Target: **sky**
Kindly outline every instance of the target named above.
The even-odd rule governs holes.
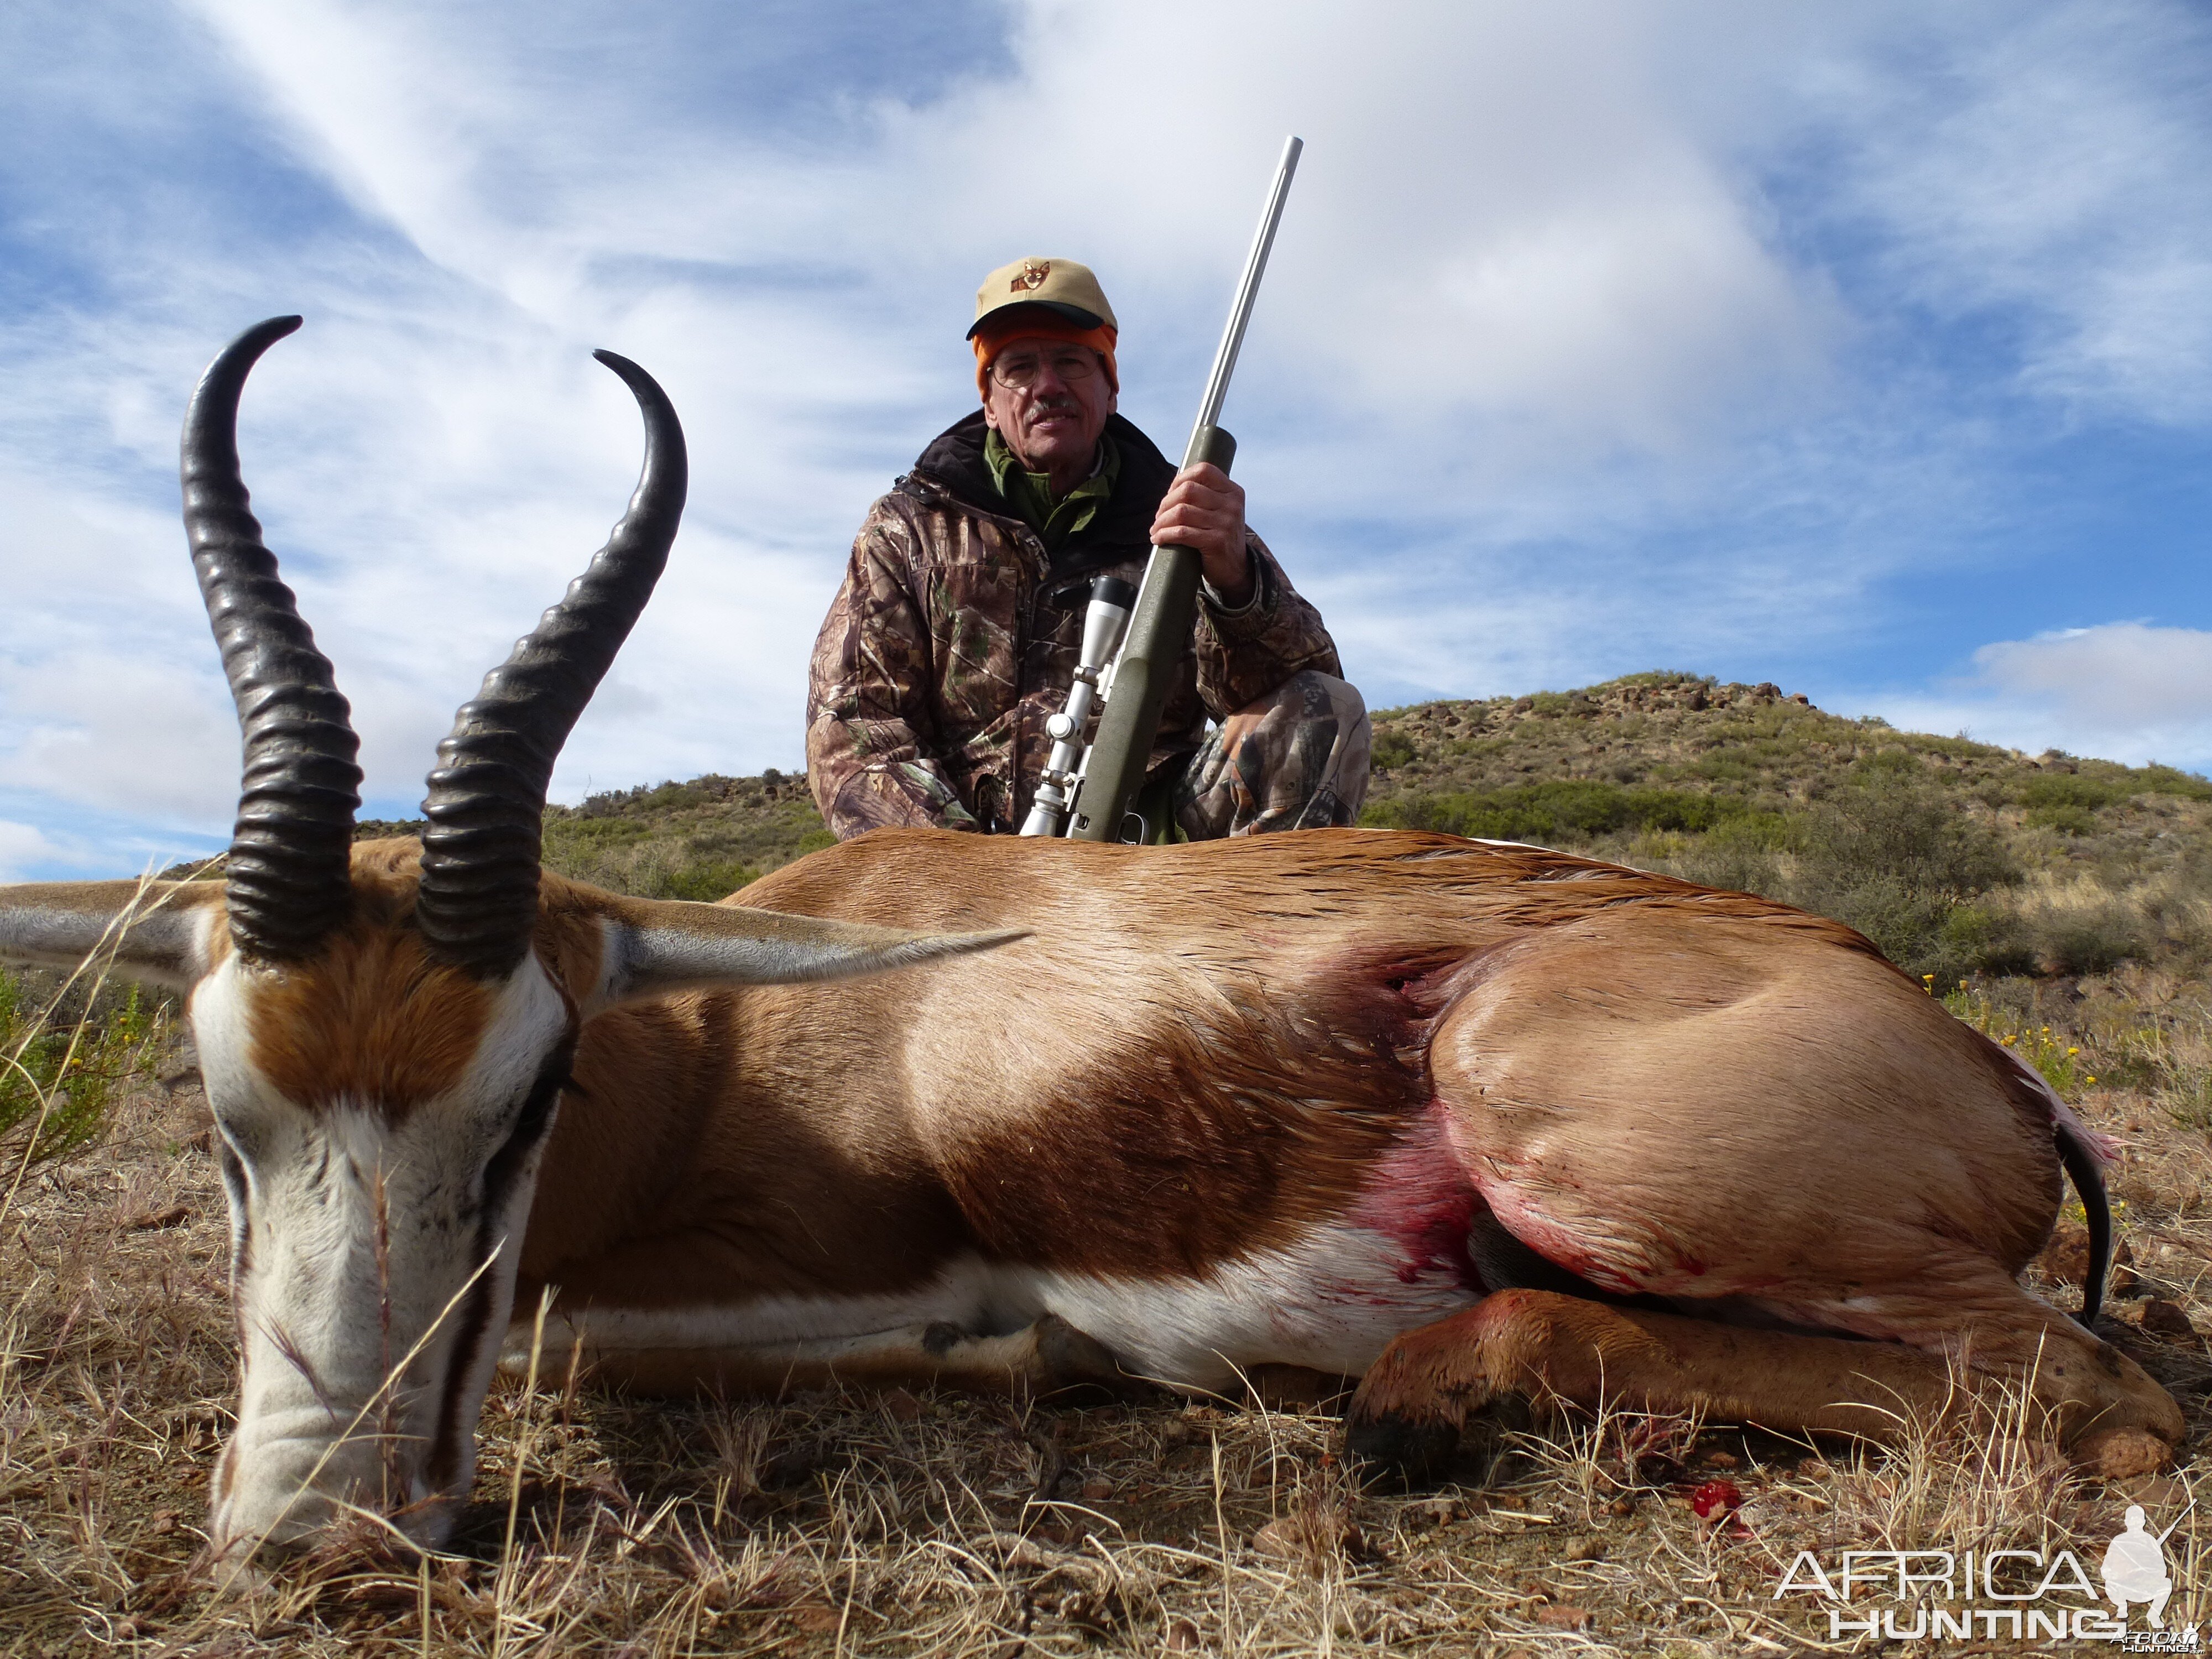
[[[1275,155],[1292,131],[1306,150],[1225,411],[1253,522],[1324,615],[1370,706],[1573,687],[1655,667],[1777,684],[1835,712],[2021,747],[2212,768],[2212,11],[2179,0],[1892,3],[1173,3],[1003,0],[473,3],[471,0],[19,0],[0,11],[0,880],[120,874],[223,845],[237,791],[238,733],[177,521],[176,430],[197,373],[229,337],[268,314],[305,314],[248,383],[240,438],[257,512],[356,712],[370,816],[410,817],[452,712],[599,545],[636,478],[636,410],[592,348],[634,356],[668,388],[690,435],[693,489],[666,577],[556,772],[555,799],[666,778],[801,767],[806,656],[868,504],[975,395],[964,331],[981,274],[1030,253],[1084,259],[1121,319],[1122,413],[1179,453]]]

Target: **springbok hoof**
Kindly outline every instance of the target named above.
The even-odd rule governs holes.
[[[1446,1420],[1413,1419],[1396,1411],[1387,1411],[1373,1417],[1351,1419],[1346,1431],[1346,1451],[1365,1467],[1364,1474],[1370,1484],[1410,1489],[1434,1484],[1455,1456],[1461,1439],[1461,1429]]]
[[[1109,1347],[1055,1315],[1042,1315],[1034,1326],[1036,1361],[1041,1376],[1040,1394],[1057,1404],[1070,1405],[1111,1401],[1129,1394],[1133,1382]]]
[[[2126,1480],[2154,1473],[2166,1467],[2173,1459],[2175,1448],[2161,1437],[2142,1428],[2120,1427],[2087,1435],[2069,1449],[2069,1456],[2079,1468],[2107,1480]]]

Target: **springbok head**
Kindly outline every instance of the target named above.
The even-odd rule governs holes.
[[[184,522],[244,734],[241,804],[222,883],[95,883],[0,887],[0,959],[70,967],[88,957],[186,991],[228,1200],[242,1374],[238,1425],[215,1470],[210,1539],[234,1559],[292,1543],[353,1510],[381,1514],[419,1542],[435,1543],[471,1482],[476,1422],[506,1328],[537,1169],[581,1024],[611,1005],[690,987],[824,980],[989,946],[1011,934],[925,938],[738,908],[621,898],[563,883],[540,892],[541,813],[556,755],[654,586],[677,531],[687,486],[684,436],[669,400],[642,368],[608,351],[595,355],[628,384],[643,411],[647,441],[641,482],[606,546],[459,715],[429,776],[422,843],[351,844],[361,777],[349,708],[262,538],[240,477],[235,435],[238,400],[252,363],[301,321],[287,316],[251,328],[214,360],[191,398],[182,441]]]

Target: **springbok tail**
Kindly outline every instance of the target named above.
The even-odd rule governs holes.
[[[2039,1073],[2015,1052],[1992,1042],[1988,1047],[2028,1090],[2047,1105],[2058,1157],[2082,1202],[2089,1238],[2089,1263],[2085,1277],[2083,1306],[2077,1321],[2086,1328],[2099,1316],[2107,1285],[2112,1246],[2112,1215],[2102,1174],[2102,1166],[2117,1161],[2119,1147],[2112,1138],[2088,1127]]]
[[[2054,1121],[2054,1135],[2060,1160],[2080,1195],[2086,1215],[2089,1241],[2089,1262],[2084,1282],[2084,1303],[2078,1322],[2087,1328],[2098,1317],[2106,1290],[2112,1249],[2112,1219],[2096,1139],[2070,1111],[2063,1111]]]

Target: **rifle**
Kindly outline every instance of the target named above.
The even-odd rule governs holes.
[[[1152,829],[1132,808],[1143,783],[1170,676],[1191,636],[1202,568],[1198,551],[1185,545],[1156,545],[1133,600],[1127,582],[1107,577],[1095,586],[1086,616],[1083,649],[1066,708],[1046,724],[1054,744],[1022,834],[1103,841],[1146,840]],[[1235,456],[1235,440],[1216,425],[1303,145],[1292,136],[1285,143],[1212,368],[1182,466],[1209,462],[1227,472]],[[1088,750],[1078,751],[1077,743],[1094,702],[1102,708],[1097,734]]]

